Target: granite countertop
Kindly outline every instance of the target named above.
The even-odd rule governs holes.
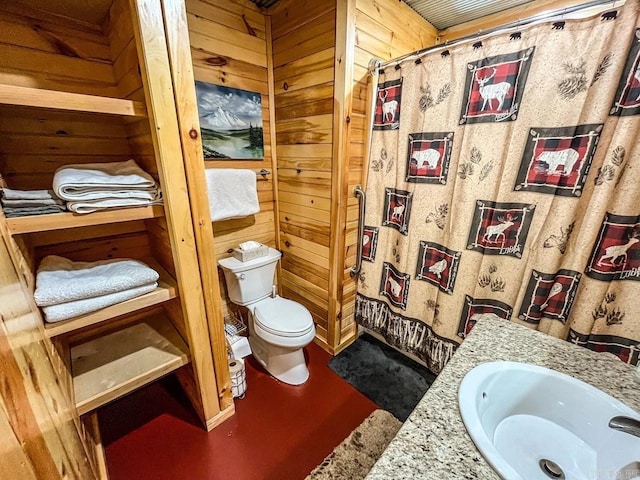
[[[481,455],[468,435],[459,412],[457,392],[459,384],[467,372],[479,364],[496,360],[519,361],[546,367],[572,376],[596,387],[616,398],[635,410],[640,411],[640,385],[634,381],[634,367],[623,363],[611,355],[594,352],[508,321],[486,321],[479,321],[411,414],[389,446],[367,476],[366,480],[409,479],[431,479],[435,480],[454,479],[477,479],[500,480],[498,476]]]

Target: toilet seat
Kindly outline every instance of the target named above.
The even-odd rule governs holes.
[[[302,305],[296,302],[277,296],[272,298],[267,298],[258,302],[255,306],[253,313],[256,330],[279,337],[296,338],[308,335],[310,332],[314,331],[314,325],[310,312]]]

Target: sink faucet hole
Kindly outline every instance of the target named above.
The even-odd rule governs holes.
[[[482,393],[482,397],[485,401],[486,400],[488,396],[486,392],[484,392]]]
[[[563,471],[559,465],[552,461],[548,459],[542,459],[538,462],[541,469],[549,478],[556,479],[565,480],[565,475]]]

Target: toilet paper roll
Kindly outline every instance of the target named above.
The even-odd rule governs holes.
[[[246,391],[247,386],[246,381],[246,377],[244,361],[241,359],[230,358],[228,362],[229,366],[232,393],[233,397],[243,397]]]

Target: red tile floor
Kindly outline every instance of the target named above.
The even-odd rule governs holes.
[[[313,343],[305,348],[310,370],[310,378],[304,385],[295,387],[281,383],[272,378],[250,357],[247,362],[247,389],[245,398],[236,400],[236,414],[210,433],[204,431],[173,376],[155,383],[99,410],[100,425],[111,480],[301,480],[377,407],[326,366],[331,356]]]

